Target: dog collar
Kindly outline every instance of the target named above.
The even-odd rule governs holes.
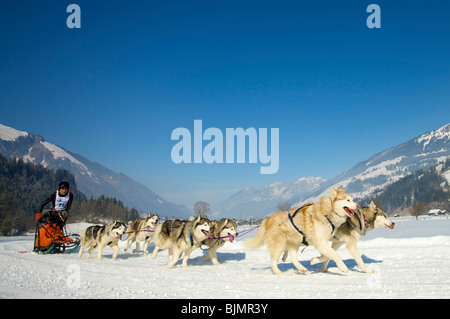
[[[332,229],[332,234],[334,232],[335,228],[335,227],[328,217],[328,216],[325,215],[326,218],[330,225]]]

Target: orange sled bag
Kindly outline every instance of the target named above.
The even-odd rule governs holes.
[[[65,235],[63,230],[64,226],[64,221],[60,220],[57,212],[52,211],[45,214],[37,214],[37,220],[35,236],[34,251],[40,253],[47,253],[51,252],[55,253],[64,251],[67,246],[71,246],[75,240]]]

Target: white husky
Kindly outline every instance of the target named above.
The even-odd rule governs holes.
[[[279,258],[284,251],[288,250],[293,264],[301,273],[306,273],[307,269],[298,262],[297,257],[297,251],[301,245],[312,245],[324,255],[334,260],[339,268],[343,272],[348,272],[348,269],[335,250],[328,245],[328,241],[332,238],[336,231],[348,218],[354,216],[354,210],[359,209],[361,207],[353,201],[352,197],[340,187],[336,190],[332,189],[329,197],[322,197],[319,202],[305,205],[297,209],[292,209],[289,211],[280,211],[264,219],[255,237],[245,241],[246,246],[250,248],[256,248],[265,243],[270,253],[271,260],[270,264],[272,269],[275,274],[280,274],[281,272],[277,265]]]

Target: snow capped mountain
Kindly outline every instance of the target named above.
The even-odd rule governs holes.
[[[424,146],[423,147],[424,153],[426,149],[426,148],[430,146],[430,143],[435,143],[439,141],[443,142],[447,142],[450,138],[450,123],[446,125],[437,130],[424,134],[419,137],[415,139],[416,143],[417,143]]]
[[[254,189],[246,188],[240,192],[241,194],[250,201],[268,201],[275,200],[280,201],[284,200],[286,201],[290,199],[294,195],[301,193],[307,193],[321,185],[325,180],[320,177],[308,177],[298,179],[290,184],[283,184],[280,182],[275,182],[272,184],[259,188]]]
[[[443,161],[450,156],[450,123],[439,129],[426,133],[409,141],[376,154],[330,180],[326,181],[319,177],[306,177],[300,178],[289,184],[277,182],[258,188],[246,188],[233,195],[215,208],[222,217],[250,217],[259,218],[274,212],[278,203],[284,201],[291,203],[293,207],[299,206],[306,202],[314,201],[323,196],[329,194],[331,188],[341,186],[356,199],[361,199],[379,192],[392,183],[419,169],[426,169]],[[43,137],[28,133],[19,131],[0,124],[0,152],[6,156],[19,158],[54,169],[63,168],[68,170],[75,176],[78,188],[88,196],[96,197],[102,194],[115,197],[123,201],[128,207],[135,207],[143,212],[153,211],[170,216],[178,216],[184,218],[189,215],[189,210],[185,207],[168,202],[144,186],[132,180],[127,176],[113,172],[99,164],[92,162],[78,154],[67,151],[62,148],[48,142]]]
[[[308,197],[300,196],[296,198],[297,200],[295,206],[299,206],[305,202],[315,201],[322,196],[327,195],[332,187],[343,186],[345,190],[351,194],[356,199],[361,199],[377,192],[383,189],[388,185],[411,173],[421,169],[425,169],[444,161],[450,156],[450,123],[438,129],[427,133],[426,133],[407,142],[381,152],[376,154],[367,160],[358,164],[325,183]]]
[[[0,124],[0,140],[9,141],[14,141],[21,136],[26,136],[29,134],[28,133],[20,131],[17,130]]]
[[[247,217],[251,216],[256,217],[260,217],[273,212],[277,205],[281,201],[288,201],[295,195],[308,194],[315,189],[317,189],[325,180],[320,177],[305,177],[298,179],[292,183],[289,184],[285,184],[278,182],[259,188],[245,188],[239,192],[233,195],[221,204],[219,207],[222,216],[233,217]]]
[[[127,207],[134,207],[140,211],[147,213],[150,211],[159,213],[168,216],[178,216],[184,218],[188,217],[190,213],[186,207],[174,204],[169,202],[146,187],[123,174],[119,174],[108,169],[97,163],[92,162],[78,154],[67,151],[60,147],[46,141],[43,137],[29,133],[20,131],[0,124],[0,153],[6,156],[24,159],[26,161],[43,165],[44,167],[56,170],[61,168],[70,171],[75,177],[77,188],[81,191],[88,197],[92,196],[95,198],[103,194],[107,196],[114,197],[124,202]]]
[[[278,202],[285,201],[291,203],[293,207],[298,207],[305,203],[316,201],[321,197],[328,195],[332,187],[336,188],[341,186],[356,199],[361,199],[383,190],[386,186],[395,182],[409,174],[420,169],[425,169],[444,161],[450,156],[450,123],[436,130],[426,133],[407,142],[374,155],[367,160],[357,164],[350,169],[327,181],[319,177],[301,178],[290,184],[274,183],[270,185],[254,189],[246,188],[227,199],[219,208],[223,216],[237,217],[244,216],[263,217],[276,211]]]

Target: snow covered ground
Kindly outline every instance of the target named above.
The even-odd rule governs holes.
[[[343,275],[332,262],[329,273],[320,272],[321,265],[311,266],[309,260],[318,254],[314,248],[308,247],[299,256],[300,262],[310,270],[306,275],[299,274],[290,262],[281,263],[280,268],[284,273],[278,276],[273,275],[269,265],[268,252],[264,247],[258,250],[248,250],[242,245],[245,237],[237,238],[234,243],[228,243],[217,251],[221,266],[214,266],[208,261],[201,261],[206,251],[198,250],[193,253],[188,268],[182,268],[179,261],[173,269],[167,269],[168,251],[161,251],[156,260],[151,260],[151,255],[143,256],[122,251],[114,262],[111,258],[113,251],[109,248],[104,249],[104,262],[94,259],[86,260],[86,254],[79,260],[76,254],[54,255],[42,255],[18,252],[33,249],[33,236],[0,237],[0,298],[197,298],[201,299],[230,298],[238,299],[243,298],[397,298],[450,298],[450,218],[436,218],[424,220],[396,220],[395,230],[376,229],[360,240],[359,249],[366,264],[377,272],[373,274],[362,273],[344,247],[338,251],[351,272]],[[73,232],[80,232],[87,225],[78,224],[68,227]],[[246,236],[254,236],[256,231]],[[151,243],[149,251],[154,249]],[[122,249],[125,242],[121,241]]]

